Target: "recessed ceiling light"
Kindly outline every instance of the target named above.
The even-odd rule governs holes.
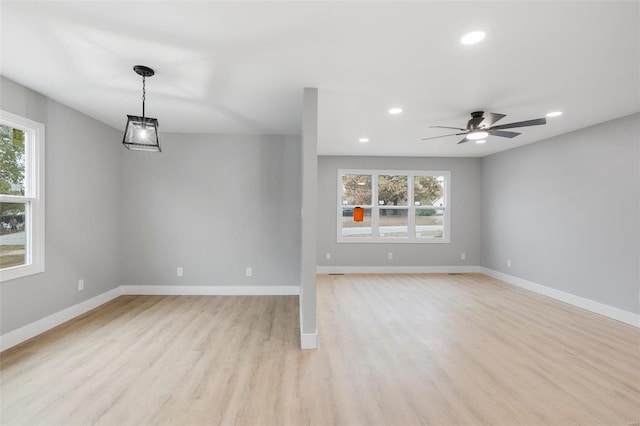
[[[478,144],[482,144],[486,143],[486,140],[482,139],[483,140],[476,140],[475,143]]]
[[[556,117],[561,115],[564,113],[561,111],[554,111],[546,114],[547,117]]]
[[[361,143],[365,143],[369,142],[369,138],[363,137],[364,138],[360,138],[357,140]]]
[[[469,45],[477,43],[481,41],[485,38],[486,34],[485,32],[481,31],[475,31],[465,34],[460,40],[461,44]]]
[[[390,108],[388,111],[389,114],[399,114],[403,112],[403,110],[402,108],[394,107],[395,108]]]
[[[468,134],[467,134],[466,138],[470,140],[479,140],[484,139],[489,136],[488,132],[484,131],[475,131]]]

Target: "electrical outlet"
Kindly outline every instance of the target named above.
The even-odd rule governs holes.
[[[510,267],[512,266],[512,262],[511,259],[507,259],[507,267],[511,268]]]
[[[252,277],[252,269],[251,267],[247,267],[246,270],[246,276],[248,277]]]
[[[461,260],[465,260],[466,259],[466,255],[465,253],[461,253]]]
[[[388,259],[391,260],[393,259],[393,254],[392,252],[388,252]]]
[[[78,291],[83,291],[84,289],[84,279],[80,279],[78,282]]]
[[[183,267],[177,267],[177,271],[176,272],[178,277],[182,277],[183,275]]]
[[[325,258],[327,259],[325,260],[330,260],[331,258],[331,253],[326,253]]]

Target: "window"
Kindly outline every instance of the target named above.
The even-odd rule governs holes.
[[[358,170],[338,170],[337,242],[395,242],[418,243],[450,243],[450,208],[449,204],[450,172],[446,171],[380,171]],[[364,221],[354,222],[353,210],[356,206],[364,208]]]
[[[0,111],[0,281],[5,281],[45,271],[44,270],[44,125],[4,111]]]

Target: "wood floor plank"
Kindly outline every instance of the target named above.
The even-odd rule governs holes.
[[[478,274],[451,275],[443,274],[355,274],[318,277],[318,310],[319,350],[299,351],[298,304],[297,296],[122,296],[90,312],[0,354],[0,425],[452,425],[457,424],[518,425],[640,425],[640,330],[630,326]]]

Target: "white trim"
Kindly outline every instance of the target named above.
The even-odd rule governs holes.
[[[480,272],[509,284],[535,292],[552,298],[587,310],[625,323],[640,328],[640,315],[585,298],[565,292],[514,276],[490,269],[486,268],[481,268]]]
[[[24,183],[25,195],[6,195],[0,194],[0,201],[8,203],[25,203],[26,239],[26,260],[25,264],[3,269],[0,275],[0,282],[11,280],[43,272],[45,268],[45,187],[44,183],[45,175],[45,125],[29,119],[0,109],[0,123],[25,131],[25,179]]]
[[[317,349],[318,345],[318,336],[317,327],[313,333],[303,333],[304,327],[303,323],[302,306],[302,297],[299,298],[300,304],[299,314],[300,313],[299,319],[301,350],[313,349]]]
[[[304,350],[313,349],[317,349],[318,345],[318,335],[317,330],[313,333],[302,333],[302,331],[300,335],[301,343],[301,349]]]
[[[299,295],[300,291],[300,286],[195,286],[153,285],[125,285],[120,287],[122,288],[122,294],[127,295],[246,295],[250,296],[273,295]]]
[[[99,295],[41,319],[0,336],[0,351],[3,351],[51,329],[61,324],[87,312],[121,295],[121,286]]]
[[[317,274],[336,274],[359,273],[440,273],[476,273],[481,272],[482,267],[476,266],[317,266]]]
[[[337,244],[348,243],[358,243],[425,244],[447,244],[451,242],[451,171],[410,170],[356,169],[337,169],[336,230],[336,240]],[[443,176],[445,180],[444,195],[444,206],[415,206],[413,202],[414,180],[415,176]],[[407,177],[407,206],[394,206],[378,205],[378,179],[379,175],[398,175]],[[343,187],[342,180],[343,175],[366,175],[371,176],[371,205],[348,205],[342,204]],[[343,208],[355,208],[358,206],[371,211],[371,235],[367,237],[346,237],[342,235]],[[417,238],[415,233],[416,229],[415,222],[416,209],[427,209],[442,210],[444,225],[442,238]],[[380,235],[380,226],[379,221],[380,209],[407,210],[407,229],[408,233],[406,237],[384,237]]]
[[[300,286],[120,286],[99,295],[0,336],[0,352],[10,348],[91,310],[121,295],[285,295],[300,295]],[[472,273],[482,273],[505,282],[570,304],[640,328],[640,315],[626,311],[513,276],[483,267],[473,266],[411,267],[318,267],[318,273]],[[302,317],[300,314],[300,329],[301,349],[316,349],[318,345],[318,333],[303,333]]]

